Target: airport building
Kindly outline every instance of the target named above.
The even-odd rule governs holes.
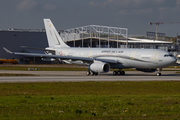
[[[165,41],[144,39],[130,38],[128,36],[128,29],[126,28],[111,27],[107,26],[93,25],[88,25],[90,26],[86,26],[74,28],[66,30],[60,30],[58,31],[61,36],[61,37],[65,43],[72,47],[83,47],[114,48],[147,48],[162,49],[168,51],[175,51],[176,49],[172,42],[169,42]],[[10,54],[6,53],[3,49],[4,46],[12,51],[25,52],[40,53],[44,53],[44,51],[35,49],[28,48],[22,46],[26,46],[36,48],[43,48],[48,47],[48,44],[46,34],[44,29],[34,30],[30,29],[26,30],[22,29],[10,29],[8,30],[0,30],[0,40],[1,42],[0,46],[1,50],[0,55],[0,59],[18,59],[19,63],[42,63],[53,62],[50,60],[46,59],[42,60],[42,58],[22,56],[17,56]]]
[[[111,27],[107,26],[93,25],[88,25],[90,26],[86,26],[75,28],[70,29],[63,31],[61,31],[60,34],[64,41],[69,45],[75,47],[98,47],[117,48],[127,48],[125,47],[132,48],[147,48],[162,49],[168,51],[171,47],[173,43],[172,42],[162,41],[157,40],[143,39],[129,38],[128,35],[128,29],[126,28]]]

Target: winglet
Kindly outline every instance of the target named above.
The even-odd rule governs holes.
[[[13,54],[13,52],[12,52],[6,48],[4,47],[2,48],[8,53]]]

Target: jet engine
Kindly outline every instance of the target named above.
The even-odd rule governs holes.
[[[92,63],[90,66],[89,64],[89,69],[90,71],[98,73],[109,72],[110,69],[110,65],[106,63],[100,62],[94,62],[96,63]]]
[[[146,69],[140,68],[136,68],[136,70],[144,72],[154,72],[158,69]]]

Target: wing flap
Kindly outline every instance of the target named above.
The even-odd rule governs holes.
[[[99,61],[100,61],[108,63],[117,63],[119,62],[115,60],[105,59],[99,59],[97,58],[94,60]]]
[[[22,48],[29,49],[33,49],[38,50],[47,51],[45,49],[41,48],[32,47],[26,46],[19,46]]]

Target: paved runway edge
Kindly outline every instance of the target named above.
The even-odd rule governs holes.
[[[3,70],[5,71],[0,71],[0,73],[18,73],[35,74],[40,76],[8,76],[0,77],[0,83],[7,83],[26,82],[74,82],[93,81],[180,81],[180,74],[177,74],[176,71],[163,71],[162,74],[164,75],[160,76],[156,76],[155,73],[144,73],[137,71],[127,71],[125,76],[113,76],[111,72],[105,74],[101,74],[98,76],[87,76],[85,75],[85,71],[11,71],[7,71]]]

